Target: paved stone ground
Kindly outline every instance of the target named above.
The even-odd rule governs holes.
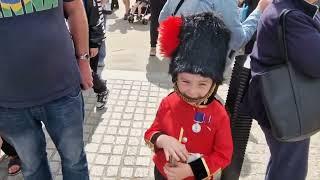
[[[153,175],[153,164],[151,160],[151,151],[145,146],[143,138],[144,131],[149,127],[154,118],[159,101],[171,91],[169,80],[163,81],[166,77],[160,74],[154,73],[152,79],[152,83],[147,79],[144,73],[123,71],[105,71],[109,76],[108,83],[108,87],[111,91],[108,103],[108,108],[102,111],[97,111],[94,107],[96,99],[94,93],[90,91],[84,93],[86,105],[86,114],[85,127],[84,131],[85,135],[84,140],[86,144],[85,151],[86,149],[90,172],[90,176],[92,180],[138,179],[152,179]],[[241,176],[242,180],[263,180],[265,168],[269,153],[266,148],[266,144],[261,131],[254,123]],[[308,180],[318,180],[320,176],[319,166],[320,158],[320,150],[319,135],[315,135],[312,140],[309,164],[309,171]],[[60,158],[56,149],[50,138],[46,134],[48,146],[47,151],[52,171],[56,180],[62,179],[61,172]],[[227,86],[222,86],[219,91],[219,96],[225,100]],[[2,178],[5,176],[6,161],[1,163]],[[9,179],[23,179],[19,176],[7,178]],[[120,77],[114,80],[113,77]],[[121,75],[126,77],[121,78]]]

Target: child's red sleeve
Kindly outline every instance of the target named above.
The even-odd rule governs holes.
[[[197,160],[190,163],[189,163],[196,179],[201,179],[213,177],[217,173],[230,164],[232,156],[233,150],[233,144],[230,126],[230,120],[226,112],[224,110],[222,117],[217,125],[217,129],[215,135],[214,143],[212,151],[212,153],[208,155],[205,155]]]
[[[150,148],[153,150],[155,150],[155,144],[158,137],[162,134],[164,134],[162,130],[163,128],[163,123],[162,125],[163,118],[166,112],[167,112],[167,108],[163,99],[159,107],[154,121],[151,126],[147,129],[144,135],[144,139],[149,148]]]

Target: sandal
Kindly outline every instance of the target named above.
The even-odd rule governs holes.
[[[17,156],[9,156],[8,171],[8,175],[10,176],[14,176],[20,173],[21,171],[21,161],[19,157]],[[17,166],[20,168],[17,168],[17,170],[13,172],[11,172],[10,174],[9,169],[13,167],[13,166]]]

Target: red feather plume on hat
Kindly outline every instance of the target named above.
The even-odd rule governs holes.
[[[159,39],[158,39],[160,46],[160,52],[163,56],[168,57],[172,57],[172,55],[179,45],[180,43],[179,35],[181,30],[182,22],[182,18],[180,17],[171,16],[167,18],[167,19],[160,23],[159,29]]]

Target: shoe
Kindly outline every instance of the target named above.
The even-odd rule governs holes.
[[[151,47],[150,52],[150,56],[156,56],[156,47]]]
[[[111,15],[113,12],[114,11],[108,10],[102,10],[102,13],[106,15]]]
[[[129,13],[125,13],[127,14],[124,14],[123,20],[127,20],[129,15]]]
[[[107,97],[109,93],[109,92],[106,85],[107,83],[107,81],[106,80],[102,80],[99,76],[99,75],[93,72],[92,74],[93,80],[93,88],[95,93],[96,91],[97,96],[97,100],[96,107],[98,110],[103,109],[106,103]]]
[[[19,157],[17,156],[11,156],[7,157],[9,158],[8,168],[8,176],[14,176],[20,173],[21,171],[21,161]],[[14,166],[18,167],[14,170],[15,171],[9,172],[9,170],[13,168]]]
[[[104,109],[106,104],[109,92],[108,88],[107,90],[101,93],[98,93],[97,96],[97,101],[96,106],[97,110],[101,110]]]

